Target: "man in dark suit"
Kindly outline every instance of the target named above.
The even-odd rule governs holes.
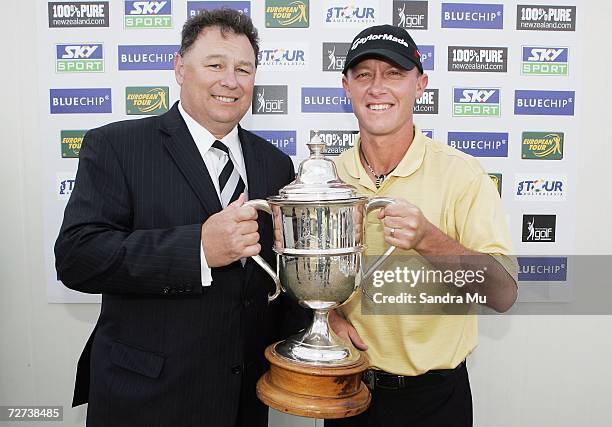
[[[87,421],[90,426],[267,426],[267,409],[255,396],[255,383],[267,368],[263,353],[266,346],[280,337],[279,324],[288,325],[295,317],[278,320],[290,303],[268,302],[268,295],[274,291],[274,283],[249,257],[258,253],[273,265],[271,218],[264,214],[258,219],[255,209],[243,205],[246,193],[251,200],[275,194],[295,177],[291,159],[262,139],[237,125],[251,105],[258,48],[257,32],[249,18],[234,11],[225,9],[204,13],[187,21],[183,29],[181,47],[175,63],[175,75],[181,87],[180,100],[163,116],[114,123],[89,131],[83,143],[75,185],[55,247],[58,276],[67,287],[81,292],[102,294],[101,315],[79,361],[73,405],[89,402]]]

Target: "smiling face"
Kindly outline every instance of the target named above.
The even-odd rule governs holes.
[[[361,136],[366,138],[370,136],[374,137],[400,135],[410,135],[413,124],[413,109],[415,100],[421,97],[427,85],[428,79],[427,74],[419,74],[418,69],[406,70],[389,61],[380,59],[365,59],[347,71],[347,75],[343,77],[343,87],[351,101],[354,113],[358,119]]]
[[[208,27],[201,32],[196,40],[183,55],[177,55],[175,62],[175,74],[177,82],[181,86],[180,97],[182,105],[186,112],[216,137],[220,139],[229,133],[237,124],[251,106],[255,75],[255,53],[247,37],[243,34],[238,35],[230,31],[222,34],[219,27]]]

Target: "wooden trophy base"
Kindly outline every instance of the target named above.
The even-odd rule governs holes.
[[[349,417],[359,414],[367,409],[371,400],[369,391],[361,380],[363,372],[368,368],[368,361],[362,353],[359,359],[352,365],[340,367],[321,367],[295,363],[285,359],[275,352],[275,343],[266,348],[265,355],[271,365],[270,369],[258,381],[256,390],[258,398],[267,405],[279,411],[303,417],[330,419]]]

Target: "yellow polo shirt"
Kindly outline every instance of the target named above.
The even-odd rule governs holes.
[[[356,187],[361,194],[369,197],[380,196],[403,198],[420,208],[427,219],[447,235],[471,250],[492,254],[516,280],[518,267],[514,258],[507,256],[512,252],[510,235],[498,192],[488,175],[475,158],[446,145],[436,142],[425,136],[416,125],[414,139],[405,156],[378,190],[363,167],[359,157],[359,137],[354,147],[337,157],[336,164],[340,179]],[[369,347],[367,354],[373,368],[401,375],[415,376],[434,369],[452,369],[467,357],[478,343],[477,319],[475,315],[362,315],[360,301],[363,296],[361,291],[339,310],[349,320]],[[382,222],[376,217],[377,211],[368,215],[365,235],[366,255],[381,255],[388,245],[384,242]],[[397,249],[394,255],[416,253]]]

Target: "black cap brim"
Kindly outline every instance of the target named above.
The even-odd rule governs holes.
[[[393,51],[387,49],[375,48],[371,48],[363,51],[351,58],[350,62],[345,62],[345,66],[342,72],[345,76],[348,70],[362,60],[369,58],[382,58],[387,59],[406,70],[410,70],[417,67],[421,73],[423,73],[422,66],[417,65],[416,63],[402,55],[400,55]]]

